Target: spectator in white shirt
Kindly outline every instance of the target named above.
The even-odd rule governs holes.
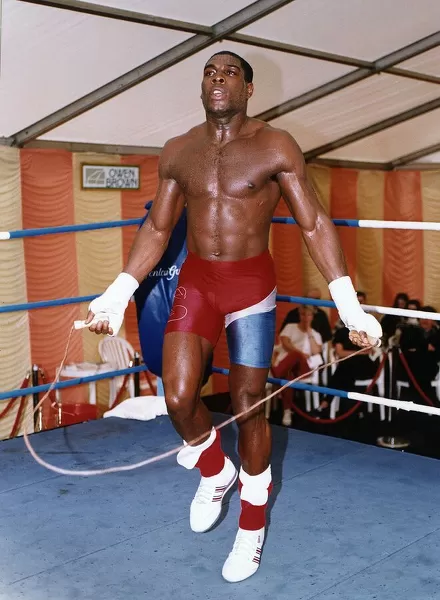
[[[312,328],[312,322],[314,317],[315,309],[311,306],[304,305],[299,308],[300,323],[287,323],[280,333],[280,345],[278,349],[278,354],[275,359],[274,364],[280,366],[281,361],[285,360],[291,352],[297,351],[303,354],[310,364],[315,362],[308,360],[313,356],[321,355],[322,349],[322,338],[320,334]]]
[[[322,336],[311,327],[315,311],[313,306],[301,306],[299,310],[300,323],[287,323],[280,333],[280,342],[275,349],[271,370],[274,377],[279,378],[291,378],[296,377],[322,364]],[[282,394],[282,400],[284,409],[282,423],[286,425],[291,425],[291,405],[293,389],[288,387]]]

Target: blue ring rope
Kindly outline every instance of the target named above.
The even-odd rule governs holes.
[[[0,313],[7,313],[52,307],[92,302],[91,301],[99,296],[99,294],[75,297],[33,302],[0,306]],[[321,306],[334,308],[335,304],[331,301],[311,299],[303,297],[281,295],[277,295],[276,299],[281,302],[285,302]]]
[[[107,229],[135,225],[139,225],[142,221],[141,217],[134,219],[100,222],[94,223],[59,226],[41,228],[10,231],[10,239],[18,239],[28,237],[34,237],[53,234],[59,234],[83,231],[88,231],[102,229]]]
[[[144,364],[139,366],[101,373],[95,375],[70,379],[57,382],[52,389],[64,389],[105,379],[146,371],[148,369]],[[0,392],[0,401],[25,396],[36,393],[43,393],[48,391],[52,384],[48,383],[37,386],[3,392]],[[348,393],[344,391],[330,388],[296,382],[289,385],[292,387],[302,390],[314,391],[325,394],[330,394],[341,397],[348,398]],[[290,382],[288,380],[268,377],[267,382],[283,385]],[[230,370],[216,367],[213,367],[211,372],[228,375]]]
[[[30,229],[18,230],[7,232],[0,232],[9,234],[8,239],[19,239],[29,237],[36,237],[54,234],[61,234],[82,231],[87,231],[137,225],[141,224],[143,218],[136,218],[134,219],[111,221],[83,224],[69,225]],[[332,219],[333,223],[337,226],[359,227],[359,220],[355,219]],[[291,217],[272,217],[272,223],[293,224],[297,224],[297,221]]]
[[[348,392],[331,388],[296,382],[297,383],[292,383],[288,386],[299,390],[320,392],[319,393],[341,397],[345,398],[349,398]],[[289,380],[270,377],[266,380],[270,383],[274,383],[282,386],[290,382]],[[217,367],[213,367],[211,372],[226,375],[230,374],[228,369],[226,369]]]
[[[82,377],[67,380],[58,382],[54,385],[53,389],[61,389],[73,387],[92,382],[110,378],[138,372],[146,371],[147,367],[144,365],[140,365],[140,366],[101,373],[92,376]],[[16,389],[12,391],[0,392],[0,400],[4,400],[30,395],[30,394],[47,392],[51,386],[50,383],[21,389]]]
[[[28,310],[45,308],[57,306],[60,306],[90,302],[100,295],[96,294],[94,295],[55,299],[53,300],[41,301],[18,304],[0,306],[0,313],[8,313]]]

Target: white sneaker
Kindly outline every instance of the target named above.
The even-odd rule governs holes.
[[[250,531],[239,528],[232,550],[224,564],[222,571],[222,575],[225,580],[232,583],[243,581],[255,573],[259,567],[264,539],[265,533],[265,528],[254,531]]]
[[[225,457],[225,465],[220,473],[211,477],[202,477],[198,488],[190,508],[190,526],[193,531],[199,533],[207,531],[216,523],[220,516],[224,496],[236,481],[238,473],[232,461],[227,457]]]

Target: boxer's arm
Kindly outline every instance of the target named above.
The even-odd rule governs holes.
[[[142,227],[138,230],[123,271],[133,277],[140,283],[156,265],[162,257],[167,247],[174,227],[182,213],[184,205],[184,198],[177,182],[173,179],[171,171],[171,163],[173,155],[173,142],[168,142],[163,149],[159,164],[159,183],[155,198],[147,218]]]
[[[277,132],[280,161],[276,176],[283,197],[292,215],[298,224],[310,256],[329,285],[330,292],[343,322],[353,333],[350,337],[355,344],[365,346],[376,343],[382,334],[380,324],[370,315],[365,314],[359,303],[351,280],[348,275],[345,259],[335,226],[321,205],[308,178],[304,158],[300,149],[294,139],[285,132]]]
[[[295,141],[287,134],[281,134],[280,139],[282,147],[281,168],[277,175],[278,183],[283,197],[292,215],[297,222],[310,255],[321,273],[328,283],[347,275],[346,263],[335,226],[321,205],[307,175],[305,162],[302,153]]]
[[[98,334],[104,334],[117,335],[122,324],[126,308],[130,299],[146,276],[161,259],[166,249],[173,229],[183,211],[184,201],[180,188],[172,175],[172,162],[177,143],[173,140],[165,144],[159,163],[159,184],[155,198],[146,220],[143,225],[138,231],[129,254],[127,262],[122,271],[104,293],[90,303],[87,318],[83,323],[79,322],[75,323],[75,327],[89,326],[90,330]]]

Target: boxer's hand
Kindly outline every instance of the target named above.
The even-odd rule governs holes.
[[[121,273],[102,295],[97,298],[90,303],[87,317],[84,323],[85,326],[89,325],[89,330],[97,334],[116,336],[121,328],[128,303],[139,285],[136,279],[127,273]]]
[[[381,325],[375,318],[375,317],[362,311],[364,314],[363,316],[364,324],[358,324],[359,330],[355,329],[350,329],[349,338],[356,345],[362,347],[379,347],[381,343],[382,331]]]
[[[105,319],[101,312],[96,315],[90,310],[85,321],[85,325],[90,325],[89,330],[97,334],[107,335],[114,336],[114,329],[110,325],[109,320],[99,320],[101,317]]]
[[[377,347],[381,345],[382,327],[375,317],[365,312],[360,305],[350,277],[346,276],[332,281],[329,285],[330,292],[338,310],[341,320],[350,331],[349,336],[351,341],[355,344],[361,347]]]

